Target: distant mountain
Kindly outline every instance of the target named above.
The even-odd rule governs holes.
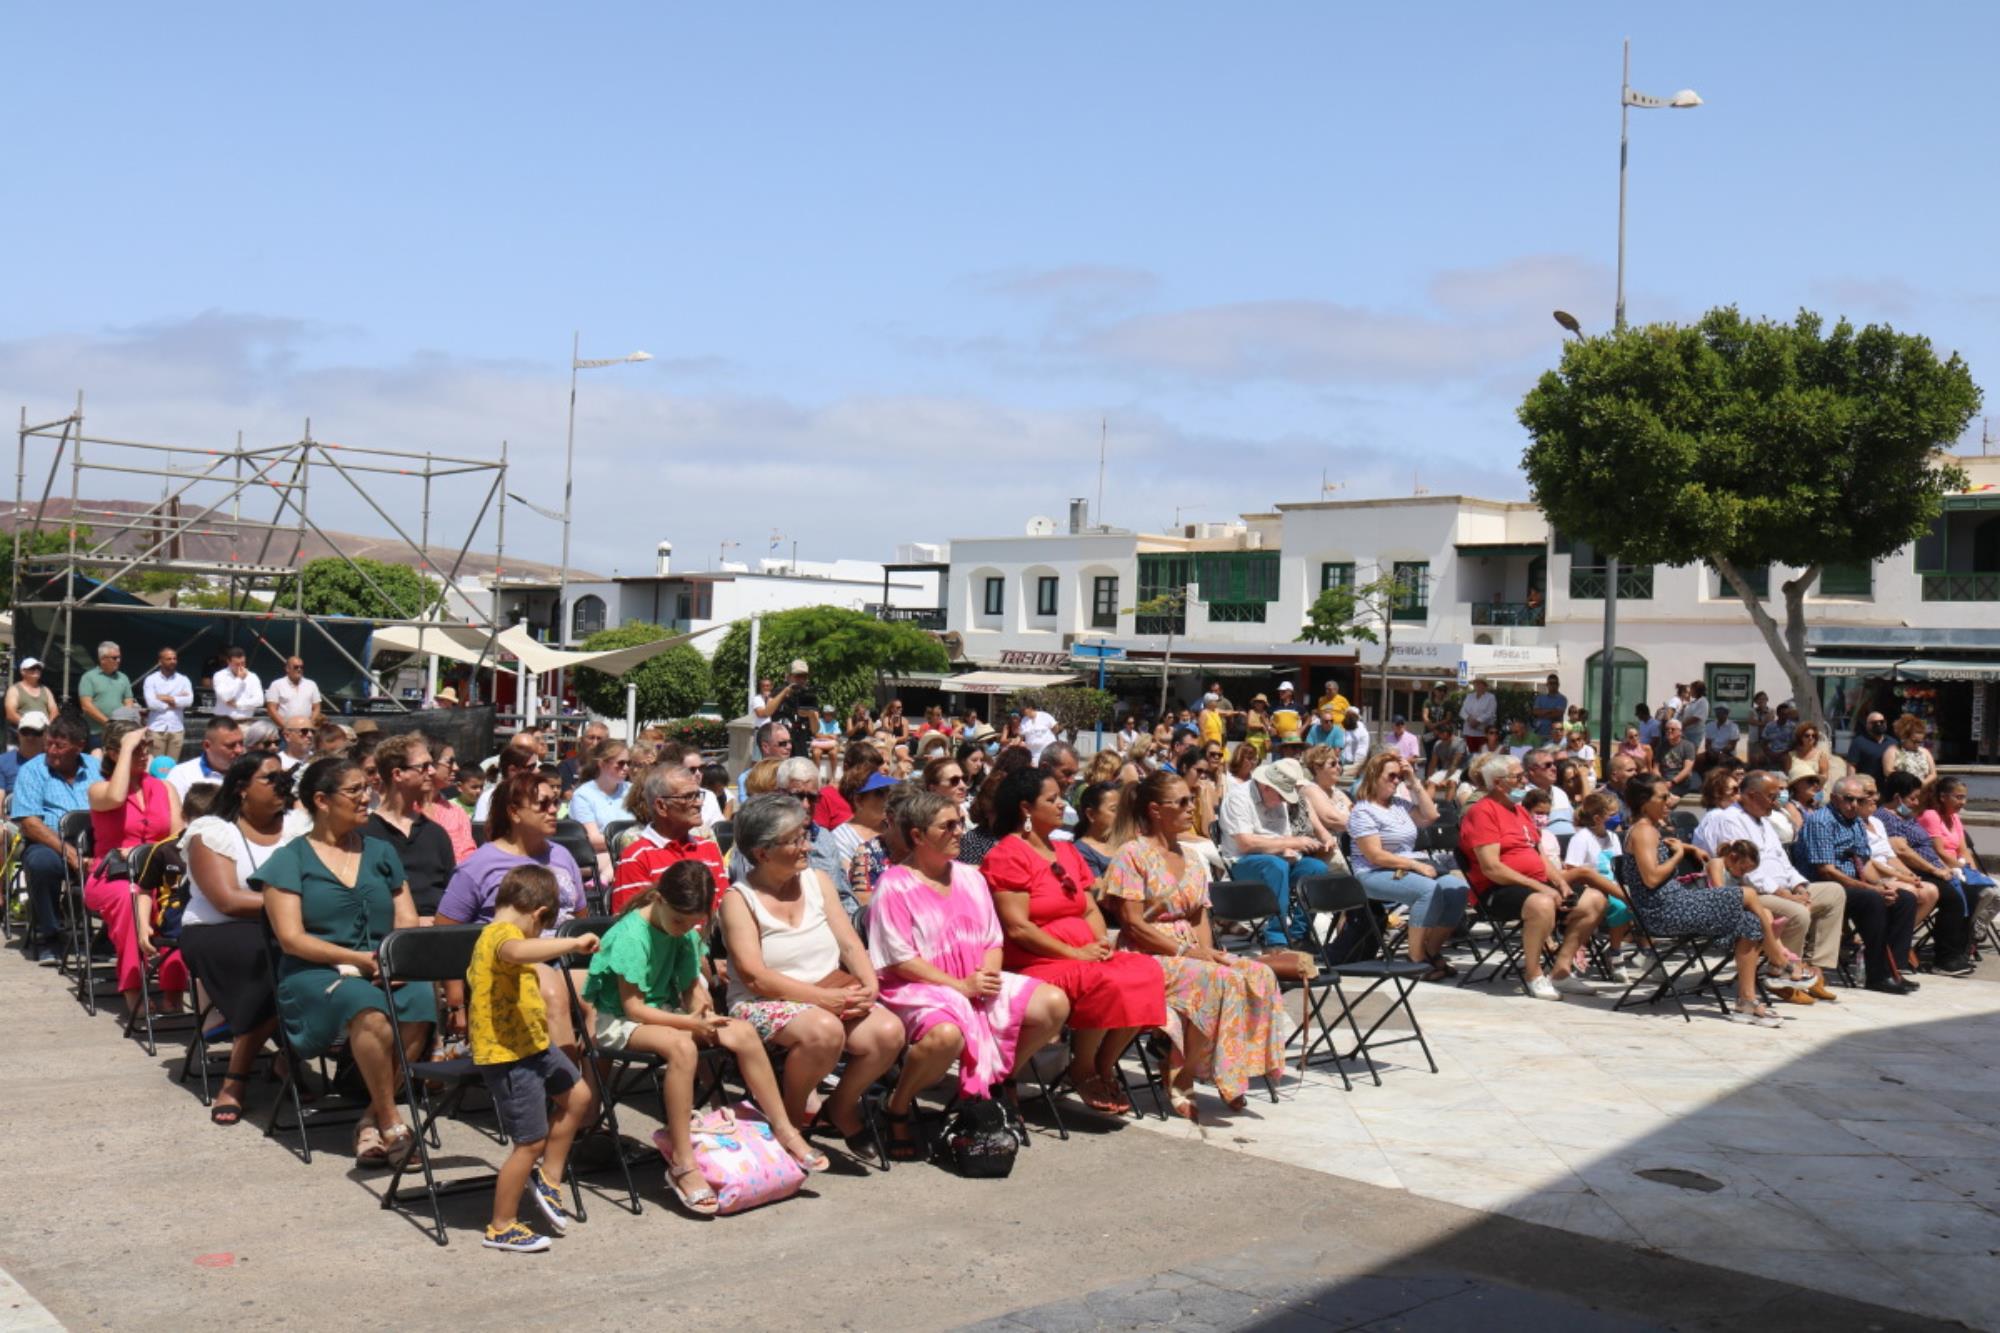
[[[411,546],[393,533],[365,535],[327,529],[324,538],[308,527],[302,543],[295,529],[270,530],[260,522],[236,522],[217,514],[192,527],[161,553],[171,558],[204,563],[244,563],[288,566],[342,553],[406,566],[414,563]],[[158,512],[158,502],[85,499],[77,508],[78,521],[93,528],[97,539],[109,535],[111,525]],[[124,531],[111,539],[111,550],[133,555],[148,548],[175,525],[170,512],[156,529]],[[558,578],[559,566],[520,558],[510,553],[505,560],[505,575],[511,579]],[[458,567],[461,577],[492,576],[495,562],[492,550],[468,550]],[[69,519],[70,500],[52,497],[41,515],[42,529],[58,528]],[[458,556],[458,548],[432,544],[426,554],[438,572],[448,571]],[[16,517],[0,510],[0,534],[12,534]],[[20,517],[23,526],[33,526],[34,505],[29,503]],[[571,580],[591,580],[602,576],[572,568]],[[198,513],[201,506],[184,506],[183,515]],[[463,539],[463,530],[448,535]]]

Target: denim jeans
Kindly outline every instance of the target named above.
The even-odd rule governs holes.
[[[1393,870],[1368,869],[1356,873],[1370,898],[1378,902],[1403,904],[1409,908],[1409,924],[1421,928],[1455,926],[1464,916],[1469,895],[1469,884],[1457,873],[1442,873],[1434,880],[1415,873],[1406,874],[1399,879]]]
[[[30,903],[30,943],[40,946],[58,947],[62,934],[60,905],[66,865],[62,854],[42,844],[32,843],[25,848],[22,862]]]
[[[1232,876],[1261,881],[1270,887],[1278,900],[1280,910],[1264,926],[1264,942],[1267,947],[1281,948],[1304,941],[1308,935],[1309,917],[1303,898],[1292,894],[1292,886],[1305,877],[1329,872],[1326,863],[1315,858],[1302,857],[1295,862],[1274,854],[1254,854],[1237,859],[1232,866]]]

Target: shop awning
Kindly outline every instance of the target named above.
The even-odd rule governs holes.
[[[2000,661],[1988,660],[1984,661],[1920,658],[1914,658],[1901,663],[1897,669],[1899,674],[1930,681],[2000,681]]]
[[[1810,658],[1807,664],[1810,672],[1823,675],[1857,675],[1865,677],[1887,676],[1893,668],[1900,672],[1906,659],[1894,657],[1829,657]]]
[[[975,671],[947,679],[941,686],[949,693],[1002,694],[1028,689],[1079,683],[1080,677],[1073,674],[1061,674],[995,671]]]
[[[1484,544],[1462,543],[1455,545],[1455,551],[1461,557],[1531,557],[1547,555],[1547,546],[1543,543],[1492,543]]]

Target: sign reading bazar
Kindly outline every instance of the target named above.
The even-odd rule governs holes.
[[[1000,665],[1041,668],[1058,668],[1070,666],[1072,656],[1066,652],[1054,652],[1019,650],[1002,650],[999,654]]]

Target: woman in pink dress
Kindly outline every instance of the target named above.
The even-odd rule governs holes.
[[[145,773],[151,750],[150,736],[139,721],[114,720],[105,727],[104,754],[114,756],[107,775],[88,787],[96,865],[84,887],[84,904],[103,919],[117,954],[117,981],[129,1013],[136,1014],[144,1000],[144,961],[137,926],[132,915],[131,878],[105,876],[105,860],[114,849],[128,849],[175,836],[182,830],[178,795],[172,787]],[[163,964],[158,977],[165,1012],[178,1009],[187,985],[187,971],[176,952]]]
[[[993,830],[1002,837],[981,866],[1007,939],[1004,966],[1060,988],[1069,997],[1073,1052],[1067,1076],[1090,1109],[1115,1114],[1132,1110],[1116,1068],[1120,1055],[1139,1031],[1163,1026],[1167,1020],[1164,974],[1156,958],[1112,948],[1104,920],[1089,890],[1094,881],[1073,844],[1050,839],[1063,820],[1064,803],[1056,780],[1033,768],[1009,775],[994,801]]]
[[[960,1093],[970,1097],[987,1097],[996,1084],[1008,1083],[1033,1055],[1059,1033],[1070,1009],[1061,990],[1001,969],[1003,935],[980,872],[955,861],[965,822],[954,800],[926,791],[907,795],[895,812],[910,854],[905,862],[883,873],[868,912],[869,952],[880,983],[880,1003],[903,1021],[909,1042],[900,1079],[884,1106],[890,1158],[909,1162],[922,1155],[911,1121],[913,1100],[958,1061]]]

